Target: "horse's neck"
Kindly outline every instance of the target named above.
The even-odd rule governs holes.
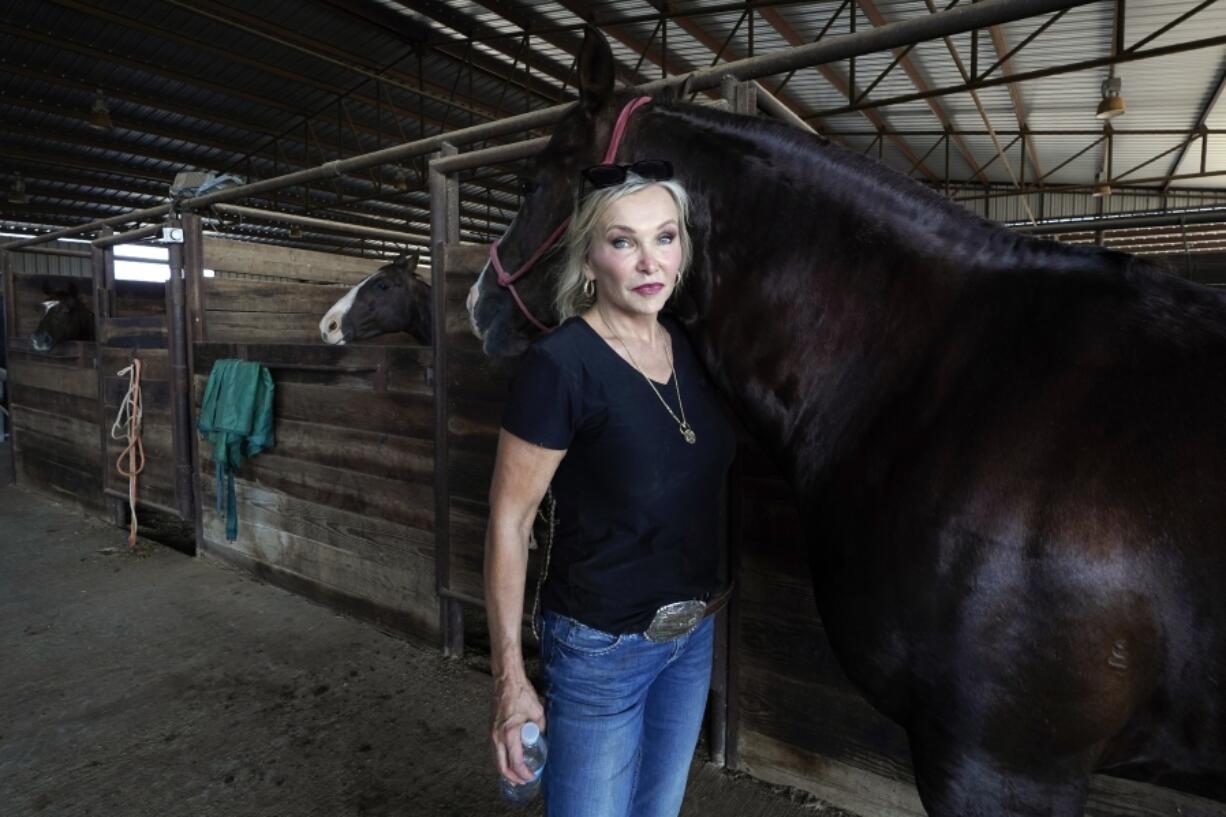
[[[911,353],[925,347],[959,285],[947,266],[936,268],[941,252],[916,247],[925,231],[940,232],[924,220],[951,223],[965,235],[932,240],[962,240],[981,223],[948,213],[922,197],[912,213],[889,211],[907,191],[889,188],[890,178],[840,166],[847,156],[789,133],[701,113],[686,123],[698,133],[683,134],[675,121],[658,132],[653,149],[676,162],[693,196],[694,280],[687,285],[697,304],[690,332],[709,371],[759,439],[789,467],[798,489],[813,483],[831,462],[852,445],[876,406],[889,399],[890,385],[904,381]],[[661,119],[686,116],[684,111],[661,112]]]
[[[411,296],[411,306],[409,312],[409,325],[403,329],[427,345],[432,341],[433,327],[432,286],[414,277],[410,288]]]

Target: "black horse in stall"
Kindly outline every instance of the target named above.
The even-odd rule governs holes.
[[[337,345],[364,340],[395,332],[405,332],[420,344],[431,345],[433,328],[431,286],[416,275],[419,254],[411,252],[384,266],[354,286],[327,311],[320,323],[320,335],[324,343]]]
[[[70,281],[66,288],[54,288],[47,284],[42,287],[47,299],[42,304],[44,313],[35,331],[31,336],[31,344],[36,351],[48,352],[61,342],[78,340],[91,341],[95,339],[95,319],[93,311],[79,294],[76,283]]]
[[[983,220],[875,162],[784,125],[658,98],[632,115],[617,160],[670,159],[691,194],[695,263],[676,307],[705,365],[748,427],[784,468],[800,500],[820,615],[845,672],[876,707],[907,729],[921,799],[933,817],[1082,815],[1090,772],[1102,770],[1226,798],[1226,298],[1124,254],[1024,237]],[[590,30],[580,60],[581,97],[532,166],[526,200],[498,248],[504,270],[516,270],[571,211],[582,168],[600,162],[619,112],[633,96],[613,89],[613,58],[603,37]],[[473,325],[490,356],[519,354],[536,333],[488,265],[468,299]],[[528,310],[552,324],[551,291],[559,256],[550,255],[515,284]]]

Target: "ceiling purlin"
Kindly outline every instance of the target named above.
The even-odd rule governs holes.
[[[512,59],[515,66],[522,64],[553,79],[558,85],[546,84],[547,94],[537,91],[538,95],[552,103],[563,101],[562,88],[567,80],[565,67],[560,67],[548,58],[520,48],[517,43],[502,37],[503,33],[464,14],[450,9],[447,4],[433,0],[414,0],[410,2],[395,0],[399,6],[461,33],[469,40],[478,41]],[[518,68],[501,65],[492,76],[504,81],[517,80],[522,87],[529,87],[536,83],[536,78]],[[467,53],[469,43],[464,40],[454,40],[448,43],[432,39],[430,45],[434,48],[455,57],[454,47],[458,46]],[[466,56],[478,61],[484,57],[479,52]],[[433,36],[437,37],[443,32],[435,32]]]
[[[121,116],[112,111],[112,117],[117,129],[126,130],[226,152],[233,157],[246,156],[249,144],[207,137],[194,130],[169,127],[128,116]],[[31,111],[37,111],[81,123],[86,119],[86,112],[58,101],[50,102],[45,99],[37,101],[16,97],[0,92],[0,104]],[[275,156],[261,155],[256,158],[296,167],[313,166],[316,162],[298,158],[290,159],[282,152]],[[149,155],[144,146],[124,143],[119,146],[111,146],[106,149]],[[301,138],[295,139],[291,138],[286,141],[301,143]],[[6,128],[7,123],[0,123],[0,132]]]
[[[1202,154],[1201,172],[1205,172],[1205,150],[1207,143],[1207,134],[1203,132],[1209,118],[1221,99],[1226,88],[1226,63],[1221,70],[1215,88],[1202,108],[1195,124],[1194,130],[1201,140]],[[1175,176],[1195,136],[1191,135],[1183,144],[1167,173],[1168,177]],[[1171,182],[1169,178],[1161,186],[1161,192],[1165,193],[1170,186]]]
[[[722,43],[717,40],[693,19],[688,17],[678,17],[675,22],[693,38],[712,52],[713,58],[718,60],[722,55],[730,61],[738,60],[742,57],[730,48],[727,42]],[[780,103],[799,116],[803,116],[801,104],[789,95],[782,92],[773,94]],[[669,10],[669,4],[664,0],[647,0],[651,5],[663,14]],[[763,93],[771,93],[763,88]],[[752,9],[748,13],[753,14]]]
[[[662,58],[650,40],[645,42],[620,26],[601,23],[600,28],[604,33],[613,37],[640,56],[653,64],[660,67],[668,74],[676,76],[687,74],[694,70],[694,67],[672,55],[665,53]],[[594,23],[597,16],[585,0],[554,0],[558,4],[574,15],[590,23]],[[719,99],[718,91],[708,90],[705,95],[713,99]],[[667,17],[655,19],[667,19]]]
[[[806,44],[804,40],[787,21],[774,9],[767,8],[758,10],[762,17],[793,47]],[[935,182],[942,181],[941,177],[930,169],[904,138],[895,134],[886,132],[883,137],[889,140],[906,158],[914,168],[918,168],[931,180]],[[845,96],[849,94],[849,87],[846,80],[829,65],[817,65],[816,68],[829,83]],[[886,131],[886,123],[876,112],[867,109],[864,116],[881,132]],[[810,122],[814,117],[810,115]]]
[[[518,3],[513,0],[474,0],[478,5],[512,23],[525,32],[537,37],[577,59],[582,45],[582,38],[568,30],[558,31],[555,24],[547,18],[532,10],[529,5]],[[646,77],[635,75],[626,67],[618,63],[616,67],[617,78],[630,86],[647,81]],[[569,70],[567,81],[573,81],[569,75],[573,72]]]
[[[75,11],[197,50],[237,64],[245,65],[267,74],[292,82],[306,85],[327,94],[336,95],[347,93],[347,89],[288,70],[270,62],[232,51],[149,24],[137,19],[102,9],[79,0],[50,0]],[[427,81],[422,87],[417,87],[417,78],[398,74],[382,78],[384,82],[412,94],[424,96],[432,101],[457,108],[473,115],[491,118],[494,113],[466,101],[461,96],[457,100],[449,99],[448,90]],[[260,104],[272,104],[301,116],[308,115],[309,111],[284,105],[265,97],[247,94],[151,63],[139,62],[131,67],[158,72],[182,82],[217,92],[238,96]],[[373,108],[377,102],[373,97],[361,94],[353,94],[353,98]],[[339,58],[320,53],[312,55],[335,64]],[[356,66],[348,66],[351,71],[359,73],[366,69]],[[309,48],[297,45],[289,45],[297,50],[309,52]],[[105,57],[95,53],[89,55],[104,59],[110,57],[108,52]],[[199,14],[207,15],[204,10],[195,10]],[[341,53],[348,59],[354,56]]]
[[[57,168],[73,167],[89,171],[105,173],[121,177],[138,179],[156,182],[169,186],[173,179],[173,173],[156,171],[135,167],[130,164],[110,162],[79,155],[31,149],[25,146],[7,145],[0,142],[0,159],[4,159],[37,164],[49,164]]]
[[[1016,83],[1010,83],[1008,87],[1019,129],[1023,132],[1023,144],[1030,158],[1035,177],[1043,176],[1041,160],[1034,140],[1028,132],[1028,116],[1021,96],[1020,89]],[[1008,45],[1002,26],[997,25],[990,28],[990,34],[997,57],[1001,62],[1000,69],[1005,77],[1012,76],[1012,68]],[[948,37],[946,43],[951,43]],[[1022,182],[1025,183],[1024,173]]]
[[[253,94],[238,88],[218,84],[194,75],[184,73],[169,67],[120,55],[75,42],[61,34],[54,36],[0,22],[0,34],[6,34],[22,39],[30,40],[59,49],[71,51],[104,62],[167,78],[222,95],[241,99],[254,104],[284,111],[302,117],[310,112],[305,109],[274,98]]]
[[[893,53],[914,87],[921,92],[927,90],[927,82],[918,67],[916,58],[903,49],[894,49]],[[974,155],[962,137],[955,134],[952,138],[954,145],[977,177],[986,184],[990,179],[978,168]],[[888,22],[871,0],[858,0],[858,5],[875,27],[880,27]],[[952,130],[953,124],[945,110],[936,99],[929,98],[926,101],[934,115],[945,129]]]
[[[269,26],[266,21],[229,7],[218,10],[216,5],[205,0],[193,0],[189,3],[178,0],[161,0],[184,10],[253,35],[343,69],[349,72],[428,99],[481,118],[496,118],[496,113],[477,102],[431,82],[421,82],[422,78],[396,71],[391,71],[362,57],[294,31]],[[364,83],[359,82],[352,88],[332,88],[328,93],[339,94],[353,92],[352,98],[369,102],[369,98],[356,94],[356,89]],[[301,79],[301,75],[290,72],[291,76]]]
[[[97,90],[102,90],[108,99],[125,102],[158,111],[191,118],[207,124],[214,124],[258,134],[274,136],[280,133],[279,129],[249,120],[237,120],[213,111],[204,112],[198,107],[177,104],[160,97],[144,96],[104,82],[85,82],[69,77],[8,63],[4,67],[5,72],[19,75],[37,81],[92,94]],[[88,110],[83,108],[79,113],[80,118],[88,117]]]

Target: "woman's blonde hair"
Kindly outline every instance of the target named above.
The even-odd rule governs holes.
[[[659,185],[670,194],[678,210],[678,239],[681,243],[682,257],[674,292],[679,290],[692,259],[692,248],[687,225],[690,199],[683,186],[675,180],[653,181],[629,172],[624,183],[596,189],[578,201],[564,238],[567,255],[563,271],[558,280],[555,291],[555,306],[561,322],[588,309],[595,301],[595,297],[588,297],[583,290],[586,279],[584,267],[596,227],[610,205],[624,197],[636,193],[653,185]]]

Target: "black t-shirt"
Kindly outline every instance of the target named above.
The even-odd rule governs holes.
[[[575,316],[533,344],[524,357],[512,383],[501,425],[517,437],[553,450],[568,450],[551,483],[558,510],[558,521],[541,607],[566,615],[598,629],[616,634],[645,631],[658,607],[671,602],[702,597],[720,588],[718,534],[722,485],[735,451],[735,436],[714,389],[680,326],[669,316],[660,320],[672,337],[675,370],[687,419],[698,439],[690,445],[645,379],[581,318]],[[655,387],[679,418],[676,389],[672,379]]]

